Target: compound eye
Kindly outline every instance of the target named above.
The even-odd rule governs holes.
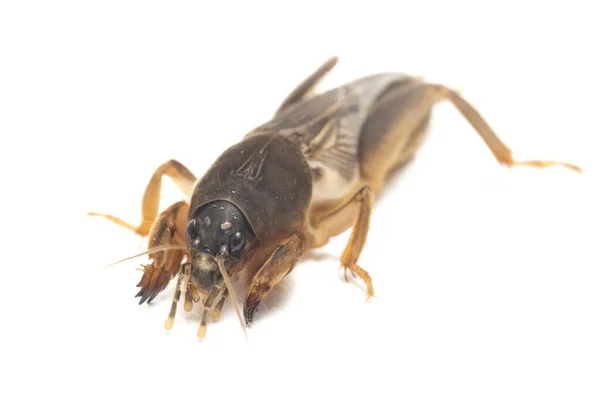
[[[198,234],[200,226],[198,219],[194,219],[189,222],[189,223],[186,229],[186,234],[188,239],[191,240],[195,238]]]
[[[230,254],[234,256],[238,256],[242,254],[244,248],[245,242],[245,238],[243,234],[243,233],[238,231],[231,236],[230,241]]]

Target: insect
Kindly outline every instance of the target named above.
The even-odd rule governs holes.
[[[300,84],[283,102],[271,120],[254,129],[226,150],[200,179],[178,161],[169,160],[154,172],[143,196],[141,225],[134,226],[112,215],[89,213],[107,218],[144,236],[149,235],[149,264],[144,266],[142,278],[138,284],[140,303],[149,302],[177,275],[177,284],[165,328],[171,330],[181,294],[185,299],[184,310],[190,311],[194,303],[202,303],[203,310],[197,336],[204,340],[209,315],[218,320],[226,299],[234,292],[229,281],[243,270],[251,277],[243,305],[245,325],[250,325],[261,302],[292,269],[305,252],[325,245],[329,239],[351,228],[351,234],[341,257],[342,268],[363,280],[368,298],[374,295],[372,278],[358,263],[367,235],[375,197],[384,185],[390,172],[409,163],[425,138],[433,106],[440,101],[449,100],[469,122],[484,141],[500,164],[511,167],[518,165],[541,167],[560,165],[578,171],[578,166],[556,161],[514,161],[509,148],[501,141],[475,108],[456,92],[444,86],[399,73],[384,73],[367,76],[319,94],[314,94],[315,87],[337,63],[337,57],[328,60]],[[170,177],[190,200],[178,202],[158,213],[162,176]],[[241,315],[234,293],[233,301],[241,321]]]

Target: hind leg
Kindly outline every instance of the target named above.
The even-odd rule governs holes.
[[[464,99],[456,92],[448,88],[441,85],[426,85],[431,98],[436,99],[449,99],[454,105],[476,130],[493,154],[499,163],[510,167],[515,166],[529,166],[539,168],[544,168],[557,165],[581,172],[580,168],[572,164],[559,161],[539,160],[527,160],[521,161],[513,159],[511,150],[500,140],[492,129],[475,108]]]
[[[433,106],[442,100],[450,100],[481,137],[500,164],[508,166],[528,166],[542,168],[558,165],[577,171],[581,171],[577,166],[559,161],[528,160],[524,161],[515,160],[509,147],[504,144],[476,109],[456,92],[444,86],[426,83],[414,79],[402,85],[391,89],[378,100],[364,126],[361,138],[361,173],[364,180],[374,183],[377,188],[381,186],[390,170],[402,160],[409,160],[420,146],[420,127],[428,119]]]

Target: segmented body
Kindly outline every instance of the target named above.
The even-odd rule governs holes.
[[[270,121],[252,131],[249,135],[253,135],[276,132],[287,137],[299,146],[309,163],[313,177],[313,201],[330,200],[346,197],[348,191],[352,190],[360,179],[360,137],[363,126],[375,101],[392,83],[409,79],[406,75],[394,73],[383,73],[362,78],[302,101],[284,110]]]

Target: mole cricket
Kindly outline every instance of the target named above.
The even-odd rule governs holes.
[[[170,311],[164,325],[168,331],[172,328],[179,299],[184,293],[184,310],[191,311],[193,303],[202,303],[203,310],[197,337],[204,339],[210,311],[217,321],[226,300],[230,295],[243,327],[251,324],[259,304],[294,267],[305,252],[323,246],[333,237],[351,228],[351,234],[341,257],[341,268],[364,281],[367,299],[374,296],[373,284],[368,272],[357,264],[367,237],[374,200],[391,172],[409,163],[425,138],[433,106],[444,99],[450,101],[479,134],[499,163],[509,167],[520,165],[540,168],[559,165],[581,172],[577,166],[557,161],[517,161],[476,109],[454,90],[400,73],[383,73],[367,76],[319,94],[314,94],[315,87],[337,63],[337,56],[328,60],[295,88],[283,102],[271,120],[249,132],[217,158],[207,172],[199,179],[181,163],[171,160],[158,167],[150,179],[142,199],[142,221],[137,227],[111,215],[94,213],[88,214],[106,218],[143,236],[149,235],[148,250],[150,264],[144,266],[136,297],[141,297],[139,304],[151,302],[176,275],[177,281]],[[158,213],[162,176],[170,177],[190,200],[178,202]],[[243,321],[230,280],[243,270],[248,272],[247,292],[243,306]]]

